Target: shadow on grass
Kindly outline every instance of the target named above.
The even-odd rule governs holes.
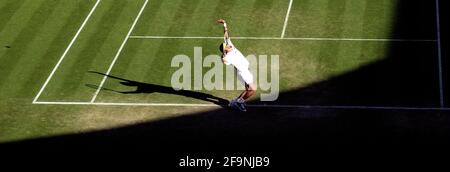
[[[219,105],[223,107],[227,107],[229,101],[225,99],[209,94],[187,90],[175,90],[171,87],[164,86],[153,84],[134,81],[114,76],[108,75],[107,75],[103,73],[92,71],[89,72],[102,75],[113,79],[120,80],[120,84],[131,87],[136,87],[136,91],[119,91],[107,88],[100,88],[103,90],[111,91],[120,93],[124,94],[155,93],[155,92],[160,93],[170,94],[183,96],[201,100],[213,103]],[[85,85],[87,86],[96,89],[99,87],[94,85],[88,84]]]

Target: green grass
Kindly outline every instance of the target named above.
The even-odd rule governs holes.
[[[70,133],[76,133],[120,126],[146,121],[157,120],[216,108],[208,107],[119,107],[64,105],[35,105],[31,103],[96,1],[92,0],[1,0],[0,5],[0,114],[0,142]],[[289,0],[193,0],[188,2],[181,0],[151,0],[131,35],[166,36],[221,36],[222,29],[214,23],[217,18],[224,18],[229,21],[231,36],[254,37],[280,37]],[[54,101],[89,102],[104,76],[88,72],[90,71],[105,73],[145,0],[102,0],[62,63],[40,97],[38,101]],[[402,44],[389,42],[341,41],[261,40],[233,40],[234,44],[245,54],[280,55],[280,82],[281,92],[305,87],[357,69],[364,65],[376,62],[384,59],[391,44]],[[294,0],[285,37],[375,38],[390,38],[396,6],[396,0]],[[112,71],[111,75],[139,82],[170,86],[170,78],[175,69],[170,67],[171,58],[180,53],[193,57],[194,46],[203,47],[203,55],[218,54],[217,49],[220,40],[208,39],[129,39]],[[159,93],[145,94],[122,94],[110,90],[122,91],[134,91],[133,87],[123,86],[118,80],[109,78],[103,86],[109,90],[102,90],[97,98],[98,102],[163,103],[209,103],[204,101],[180,96]],[[203,91],[227,99],[234,98],[239,91],[215,91]]]
[[[296,37],[325,37],[358,38],[388,38],[392,31],[393,19],[395,15],[395,10],[397,1],[393,0],[367,1],[352,0],[346,1],[311,0],[304,0],[302,1],[294,1],[294,7],[290,17],[290,24],[287,32],[289,36]]]

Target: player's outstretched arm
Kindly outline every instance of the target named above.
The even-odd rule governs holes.
[[[219,22],[217,23],[223,24],[224,30],[224,43],[228,44],[229,37],[227,25],[225,21],[226,20],[220,19],[216,21]],[[226,55],[226,51],[224,50],[223,49],[221,59],[223,63],[227,64],[227,61],[224,59]]]
[[[224,38],[227,39],[229,38],[229,35],[227,25],[225,20],[221,19],[220,18],[217,22],[221,24],[223,24],[224,30]]]

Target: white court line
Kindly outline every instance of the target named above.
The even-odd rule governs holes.
[[[322,105],[248,105],[248,107],[255,107],[262,108],[260,107],[283,108],[294,108],[317,109],[362,109],[385,110],[431,110],[450,111],[450,108],[432,107],[400,107],[378,106],[346,106],[328,105],[330,106]],[[213,104],[195,104],[173,103],[128,103],[122,102],[124,103],[100,102],[48,102],[41,101],[37,102],[33,102],[33,104],[50,105],[81,105],[104,106],[160,106],[183,107],[220,107],[219,105]]]
[[[349,38],[297,38],[290,38],[270,37],[232,37],[232,39],[253,40],[293,40],[314,41],[363,41],[384,42],[435,42],[438,40],[426,39],[371,39]],[[133,39],[223,39],[223,37],[216,37],[194,36],[144,36],[134,35],[136,36],[131,36],[128,38]]]
[[[60,65],[67,54],[76,40],[86,24],[97,7],[99,3],[102,0],[97,0],[95,4],[92,8],[88,15],[85,19],[84,21],[73,38],[68,46],[65,50],[63,54],[55,66],[45,82],[38,93],[35,97],[33,101],[33,103],[37,101],[42,93],[45,89],[51,79]]]
[[[127,34],[125,38],[115,56],[107,71],[100,84],[91,100],[91,103],[95,101],[98,95],[113,67],[122,51],[128,40],[134,28],[140,17],[146,6],[148,2],[148,0],[145,0],[145,2],[134,21]]]
[[[286,29],[288,24],[288,21],[292,5],[293,1],[294,0],[290,0],[289,6],[287,10],[287,13],[286,14],[284,23],[283,28],[281,35],[281,38],[284,38]]]
[[[436,12],[437,38],[437,42],[438,60],[439,79],[440,97],[440,106],[443,107],[445,106],[444,101],[444,96],[443,83],[442,64],[441,44],[440,27],[440,23],[439,4],[439,0],[436,0]]]

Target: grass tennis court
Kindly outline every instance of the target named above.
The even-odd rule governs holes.
[[[442,98],[437,47],[435,1],[367,0],[252,0],[156,0],[1,0],[0,5],[0,100],[0,142],[91,131],[181,116],[188,114],[213,110],[221,108],[207,101],[177,94],[154,91],[152,85],[170,87],[170,77],[176,68],[170,68],[172,57],[183,53],[193,58],[194,47],[202,47],[204,56],[219,53],[217,46],[221,43],[222,28],[214,22],[222,17],[228,21],[233,42],[244,54],[267,55],[280,55],[280,98],[274,102],[260,102],[257,96],[248,104],[257,105],[265,104],[272,105],[274,111],[281,106],[312,106],[372,107],[441,108]],[[199,92],[216,96],[228,100],[233,98],[241,91],[201,90]],[[136,90],[140,85],[145,90]]]

